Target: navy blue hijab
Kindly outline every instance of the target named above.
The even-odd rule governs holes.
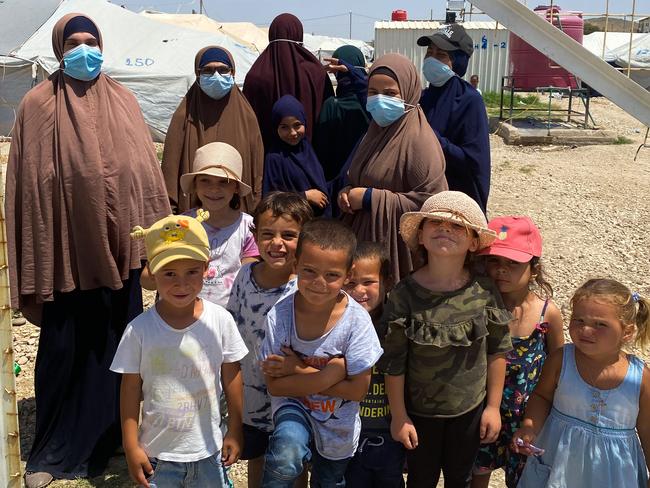
[[[306,125],[306,115],[302,104],[293,95],[285,95],[275,102],[272,109],[271,119],[274,132],[273,142],[269,151],[265,157],[263,184],[263,195],[273,191],[279,191],[299,193],[304,197],[305,190],[317,189],[329,196],[327,185],[322,167],[310,143],[305,136],[295,147],[286,143],[280,139],[277,133],[277,128],[284,117],[293,116]],[[331,206],[329,205],[323,209],[313,206],[314,211],[317,216],[331,216]]]
[[[333,52],[333,57],[339,60],[339,64],[347,66],[347,72],[337,72],[336,76],[337,80],[336,96],[326,100],[321,110],[317,127],[314,131],[313,145],[328,181],[332,180],[337,177],[343,165],[362,136],[366,133],[371,119],[366,109],[368,82],[366,70],[360,67],[365,66],[365,59],[362,52],[354,46],[348,45],[340,47]]]
[[[446,169],[445,173],[450,190],[462,191],[474,199],[485,213],[489,194],[491,161],[490,156],[488,119],[482,97],[471,85],[456,75],[441,87],[430,86],[423,91],[420,103],[429,123],[438,137],[446,159]],[[464,72],[467,68],[467,60],[462,59],[460,63],[454,63],[454,68]]]

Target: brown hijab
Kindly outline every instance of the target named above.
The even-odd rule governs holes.
[[[408,248],[398,233],[401,214],[405,212],[419,210],[424,201],[431,195],[447,189],[445,174],[445,159],[439,143],[418,103],[421,87],[417,70],[411,61],[400,54],[390,53],[379,58],[373,65],[369,77],[379,68],[390,70],[396,77],[404,103],[417,107],[406,106],[407,113],[388,127],[381,127],[373,121],[353,156],[348,174],[351,187],[373,187],[371,210],[359,210],[354,215],[345,215],[344,220],[351,225],[359,239],[385,243],[390,254],[396,279],[403,277],[412,271],[412,260]]]
[[[32,323],[38,324],[43,302],[54,300],[54,293],[100,288],[120,289],[132,269],[139,269],[145,256],[143,245],[130,239],[129,233],[134,225],[148,226],[170,212],[164,184],[151,137],[136,99],[127,89],[104,74],[89,82],[79,81],[68,76],[60,69],[26,94],[19,108],[9,156],[6,187],[6,211],[12,307],[21,309]],[[63,33],[67,22],[80,14],[67,14],[55,24],[52,35],[53,51],[62,62],[65,39]],[[102,50],[101,35],[97,42]]]
[[[209,49],[216,48],[226,52],[235,73],[234,59],[228,51],[219,46],[209,46],[200,50],[195,57],[195,67],[196,81],[190,88],[174,114],[167,133],[163,156],[162,169],[170,201],[175,210],[180,213],[200,205],[196,194],[184,195],[180,187],[180,177],[184,174],[192,172],[195,152],[198,148],[212,142],[224,142],[236,148],[243,157],[242,181],[252,188],[252,192],[242,199],[242,210],[251,213],[261,198],[264,157],[264,150],[257,120],[251,107],[237,86],[233,86],[229,94],[217,101],[205,94],[199,85],[199,64],[202,56]]]

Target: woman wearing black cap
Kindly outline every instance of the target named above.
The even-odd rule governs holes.
[[[462,191],[477,201],[485,214],[490,184],[490,174],[491,162],[490,158],[488,122],[484,103],[480,94],[468,83],[461,78],[466,72],[470,56],[473,52],[473,41],[460,24],[450,24],[432,35],[420,37],[417,42],[420,46],[427,47],[423,68],[424,76],[430,84],[422,93],[420,104],[426,115],[429,123],[438,137],[446,159],[446,176],[450,190]]]

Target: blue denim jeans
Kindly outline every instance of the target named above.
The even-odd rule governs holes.
[[[151,488],[227,488],[230,486],[227,478],[226,469],[221,462],[221,452],[218,452],[212,456],[195,462],[174,462],[154,459],[150,460],[155,472],[148,480]]]
[[[312,428],[306,413],[301,408],[290,406],[280,407],[274,416],[274,422],[275,428],[269,440],[269,444],[265,456],[265,464],[262,484],[262,488],[290,488],[303,471],[305,463],[311,461],[312,466],[310,484],[311,488],[345,488],[344,474],[350,458],[339,460],[330,460],[322,457],[317,451],[313,443]]]
[[[354,488],[401,488],[405,486],[403,472],[406,456],[405,449],[402,444],[393,440],[389,432],[372,434],[362,432],[357,451],[348,466],[345,476],[347,485]]]

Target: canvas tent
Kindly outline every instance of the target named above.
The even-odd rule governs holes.
[[[35,22],[24,22],[22,29],[24,41],[4,57],[0,57],[0,99],[3,109],[0,113],[0,135],[8,135],[13,125],[15,109],[31,84],[32,62],[46,75],[53,72],[59,67],[51,46],[51,32],[56,21],[66,13],[81,12],[96,20],[104,39],[104,60],[103,71],[132,90],[140,103],[146,120],[156,140],[163,140],[172,114],[194,79],[194,55],[204,46],[214,44],[223,46],[231,52],[237,65],[236,81],[240,85],[258,54],[253,49],[220,32],[205,32],[165,24],[146,18],[103,0],[63,0],[53,13],[44,19],[42,25],[34,27]],[[53,5],[51,0],[31,0],[27,2],[6,0],[0,3],[0,32],[28,16],[24,15],[26,10],[35,8],[36,4]]]
[[[170,14],[145,10],[140,14],[146,17],[171,24],[207,32],[223,32],[238,41],[246,44],[260,53],[268,46],[268,27],[261,28],[250,22],[220,22],[200,14]],[[373,58],[373,48],[369,43],[359,40],[332,37],[303,33],[303,45],[319,59],[330,57],[337,48],[344,45],[354,45],[361,50],[369,64]]]
[[[262,52],[268,44],[268,33],[249,22],[235,22],[221,23],[202,14],[171,14],[147,10],[140,12],[140,15],[164,23],[178,26],[210,33],[217,32],[223,32],[242,44],[246,45],[258,53]]]

